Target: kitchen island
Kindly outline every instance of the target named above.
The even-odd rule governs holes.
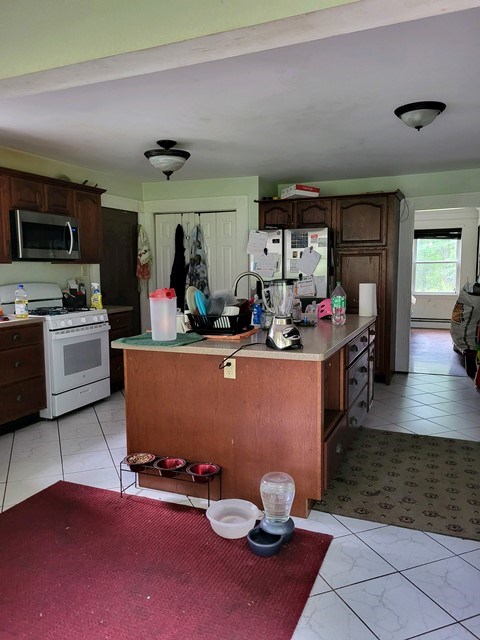
[[[306,517],[313,501],[319,499],[343,456],[347,444],[354,430],[362,424],[373,398],[375,318],[348,315],[344,327],[333,327],[329,320],[320,320],[317,327],[300,328],[304,349],[277,351],[265,346],[265,331],[240,340],[208,339],[186,346],[166,347],[152,343],[141,346],[113,341],[112,348],[124,349],[127,439],[127,453],[144,452],[179,457],[192,461],[217,463],[222,469],[222,498],[234,497],[249,500],[261,507],[259,488],[261,477],[269,471],[286,471],[296,482],[296,494],[292,509],[292,515]],[[191,495],[205,495],[205,486],[152,475],[142,475],[139,479],[141,485]],[[235,359],[235,379],[226,378],[222,362],[227,356]]]

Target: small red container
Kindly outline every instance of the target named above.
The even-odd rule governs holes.
[[[209,481],[210,478],[218,473],[220,468],[218,465],[210,463],[195,463],[187,466],[187,473],[192,474],[192,480],[195,482],[205,483]]]
[[[186,465],[186,461],[184,459],[173,457],[164,457],[155,461],[153,465],[158,471],[160,476],[167,477],[173,477],[177,476],[179,471],[183,469]]]

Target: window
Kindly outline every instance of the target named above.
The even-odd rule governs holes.
[[[460,273],[461,237],[461,229],[423,229],[414,231],[413,266],[413,281],[412,286],[414,294],[458,294]]]

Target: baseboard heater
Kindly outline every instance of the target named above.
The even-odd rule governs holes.
[[[452,320],[448,319],[428,318],[418,318],[412,317],[411,320],[412,322],[427,323],[435,322],[438,323],[443,323],[450,324]]]

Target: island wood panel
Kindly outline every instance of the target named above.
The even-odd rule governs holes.
[[[323,396],[321,385],[323,363],[318,362],[255,358],[236,358],[237,380],[227,380],[219,367],[222,357],[210,355],[194,355],[142,350],[125,350],[127,442],[128,453],[147,451],[160,455],[176,456],[191,460],[218,463],[222,468],[222,498],[244,498],[262,506],[259,490],[260,478],[269,471],[284,471],[292,475],[296,484],[296,495],[292,510],[293,515],[307,517],[309,499],[320,499],[321,493],[322,471],[321,467]],[[141,475],[139,479],[142,485],[194,495],[194,484]]]

